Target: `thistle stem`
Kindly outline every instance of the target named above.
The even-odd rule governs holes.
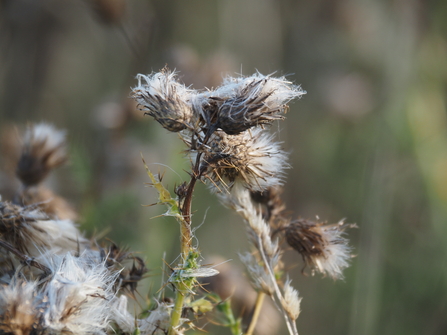
[[[171,314],[171,319],[169,331],[168,335],[174,335],[177,333],[175,329],[177,328],[180,322],[180,319],[182,314],[184,301],[185,299],[185,294],[187,291],[186,285],[182,283],[177,283],[179,284],[175,287],[177,288],[174,307]]]
[[[192,232],[191,231],[191,209],[193,192],[197,181],[200,177],[201,173],[199,172],[200,154],[197,157],[196,161],[187,190],[186,195],[181,208],[181,214],[182,218],[180,222],[181,244],[181,253],[183,257],[183,268],[187,266],[188,259],[191,249]],[[187,293],[191,290],[193,282],[192,281],[187,283],[183,282],[178,282],[175,284],[176,288],[176,294],[174,307],[171,315],[171,319],[169,331],[169,335],[176,335],[176,329],[180,323],[185,297]]]
[[[265,297],[265,293],[259,291],[257,297],[253,314],[249,327],[245,335],[252,335],[254,330],[262,308],[263,302]]]

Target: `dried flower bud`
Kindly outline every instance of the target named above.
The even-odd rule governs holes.
[[[132,96],[137,102],[140,109],[150,115],[166,129],[172,132],[178,132],[186,128],[192,119],[193,113],[190,101],[191,91],[182,84],[176,81],[176,74],[165,69],[160,72],[146,76],[141,74],[137,75],[138,82],[138,86],[132,89]]]
[[[279,143],[273,141],[273,136],[259,128],[244,132],[238,135],[228,135],[222,131],[215,131],[208,142],[208,146],[204,146],[200,149],[203,153],[203,168],[205,168],[207,177],[211,179],[214,185],[229,188],[236,182],[240,182],[247,188],[254,191],[262,191],[271,186],[281,184],[284,170],[289,167],[287,160],[287,155],[280,147]]]
[[[65,132],[58,130],[51,125],[43,123],[29,127],[24,136],[24,142],[21,156],[19,160],[16,172],[18,177],[22,181],[24,185],[29,186],[35,185],[39,183],[46,177],[50,170],[64,163],[67,159],[65,145]]]
[[[230,135],[235,135],[255,126],[267,124],[279,119],[283,119],[282,115],[288,108],[287,103],[292,99],[301,97],[305,92],[299,87],[294,85],[283,77],[279,78],[263,75],[258,73],[249,77],[238,77],[240,78],[229,77],[225,79],[221,87],[215,91],[210,99],[216,100],[218,106],[217,119],[217,126]]]
[[[342,236],[344,231],[348,227],[355,227],[355,225],[350,225],[346,224],[342,221],[337,224],[325,225],[306,220],[298,220],[282,228],[285,232],[286,242],[293,248],[301,254],[307,265],[323,274],[327,274],[334,279],[342,279],[343,275],[342,271],[349,265],[351,247],[347,245],[347,239]]]

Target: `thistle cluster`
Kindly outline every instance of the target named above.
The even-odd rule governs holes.
[[[40,124],[29,127],[24,136],[22,151],[17,167],[17,175],[23,184],[13,201],[0,201],[0,333],[21,335],[32,334],[91,334],[132,333],[140,326],[143,334],[152,334],[156,331],[157,313],[151,314],[152,326],[147,326],[147,319],[139,319],[128,313],[126,308],[128,296],[133,298],[139,282],[147,271],[144,261],[130,252],[112,243],[101,246],[98,242],[85,238],[71,218],[73,210],[67,211],[68,205],[65,200],[39,185],[51,170],[67,160],[65,148],[65,133],[47,124]],[[31,193],[38,202],[29,203]],[[58,202],[52,197],[59,197]]]
[[[283,77],[264,76],[258,73],[248,77],[226,77],[218,88],[199,91],[188,88],[179,82],[174,72],[164,69],[148,76],[138,75],[138,86],[133,89],[132,96],[137,102],[140,109],[160,123],[167,130],[178,133],[185,144],[192,164],[191,181],[181,186],[181,192],[177,192],[180,211],[187,227],[191,227],[191,198],[195,183],[199,180],[207,183],[223,203],[237,212],[245,221],[249,240],[255,250],[240,256],[246,266],[254,287],[260,296],[270,296],[283,316],[290,334],[298,334],[295,322],[300,312],[300,298],[297,290],[293,289],[289,279],[284,280],[284,267],[281,259],[284,252],[282,240],[302,255],[305,265],[312,269],[312,273],[318,271],[335,279],[343,279],[343,271],[349,264],[351,250],[343,234],[348,225],[343,222],[333,225],[326,225],[305,220],[294,221],[289,218],[280,197],[285,169],[289,168],[287,153],[282,150],[281,145],[265,127],[276,120],[282,120],[291,100],[302,96],[306,92]],[[252,322],[245,334],[253,333],[258,306],[256,306]]]
[[[249,189],[261,191],[271,186],[281,183],[284,170],[289,167],[286,161],[287,155],[269,133],[264,130],[263,126],[271,124],[274,120],[283,119],[288,108],[287,103],[292,99],[301,97],[306,92],[283,77],[265,76],[257,73],[249,77],[226,77],[221,86],[213,90],[200,91],[187,88],[177,80],[176,74],[165,69],[160,72],[148,76],[138,75],[138,86],[133,89],[132,96],[137,102],[140,109],[150,115],[166,129],[172,132],[180,132],[180,136],[187,146],[193,162],[199,164],[193,167],[199,174],[199,179],[208,179],[219,191],[230,189],[235,182],[241,182]]]

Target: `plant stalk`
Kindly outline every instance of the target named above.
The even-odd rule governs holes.
[[[184,301],[185,299],[185,293],[187,293],[187,288],[185,287],[186,285],[182,283],[178,283],[176,286],[177,292],[176,290],[175,302],[174,307],[171,314],[171,319],[169,331],[168,335],[174,335],[177,333],[175,329],[177,328],[180,322],[180,319],[182,314]]]
[[[193,172],[187,190],[186,195],[181,208],[180,232],[181,234],[181,252],[183,260],[183,268],[187,267],[189,262],[188,258],[192,247],[191,244],[192,237],[191,226],[191,209],[193,192],[197,181],[200,177],[199,167],[200,153],[197,157]],[[171,319],[169,331],[169,335],[176,335],[176,329],[179,325],[183,309],[184,301],[187,293],[190,292],[193,284],[193,280],[187,280],[175,283],[176,289],[176,294],[174,307],[171,315]]]
[[[254,330],[261,311],[264,299],[266,295],[263,292],[259,291],[257,297],[253,314],[249,327],[245,335],[252,335]]]

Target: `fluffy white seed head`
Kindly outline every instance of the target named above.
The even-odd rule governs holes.
[[[191,101],[192,90],[190,90],[176,80],[176,73],[165,69],[160,72],[146,76],[141,74],[137,75],[138,85],[132,91],[132,96],[137,102],[140,109],[150,115],[166,129],[173,132],[177,132],[187,128],[193,116]]]
[[[274,185],[282,184],[285,169],[289,168],[287,161],[287,155],[281,148],[280,143],[274,141],[273,136],[259,128],[255,128],[236,135],[228,135],[222,131],[218,131],[214,132],[206,146],[202,146],[198,150],[203,153],[202,165],[206,170],[206,176],[210,179],[217,190],[228,189],[236,183],[240,182],[247,188],[254,191],[262,191]]]
[[[24,136],[24,140],[21,157],[20,157],[17,168],[17,175],[24,185],[29,186],[35,185],[39,183],[46,177],[50,170],[64,163],[67,159],[65,140],[66,135],[65,131],[58,130],[52,125],[45,123],[39,123],[28,128]]]
[[[26,335],[32,333],[33,329],[37,328],[38,326],[40,315],[39,306],[39,302],[36,298],[37,287],[37,283],[33,282],[29,282],[22,280],[15,280],[8,285],[0,288],[0,329],[1,333],[6,333],[20,335]]]
[[[298,86],[294,85],[283,77],[277,78],[257,73],[248,77],[226,77],[219,88],[209,94],[208,103],[214,102],[217,109],[217,126],[229,135],[236,135],[248,129],[260,125],[267,124],[279,119],[283,119],[282,115],[288,108],[287,104],[293,99],[301,97],[305,92]]]
[[[133,334],[135,330],[137,323],[136,317],[130,314],[127,309],[127,298],[125,295],[121,295],[119,298],[115,298],[113,305],[111,309],[111,317],[118,327],[123,333],[129,334]]]
[[[152,311],[149,316],[145,319],[139,320],[139,325],[140,331],[142,335],[164,335],[168,332],[170,325],[170,317],[171,307],[165,303],[160,303],[156,309]]]
[[[284,228],[286,240],[288,244],[301,254],[307,265],[323,274],[328,275],[334,279],[343,279],[343,270],[349,266],[349,261],[351,258],[351,248],[348,244],[347,239],[343,236],[346,228],[351,227],[357,227],[354,225],[349,225],[341,221],[338,224],[326,225],[305,220],[299,220],[289,224]]]
[[[76,257],[68,254],[61,258],[54,258],[55,267],[53,270],[54,274],[42,293],[48,302],[48,306],[45,310],[43,316],[46,326],[56,332],[68,332],[74,334],[104,334],[107,328],[115,294],[114,285],[118,272],[112,272],[102,263],[98,263],[96,259],[92,258],[87,254]]]

